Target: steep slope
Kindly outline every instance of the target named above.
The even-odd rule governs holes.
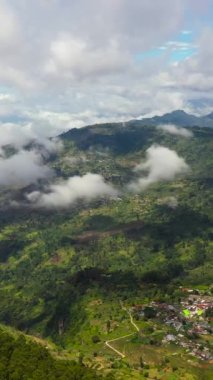
[[[3,380],[22,379],[43,380],[41,379],[50,380],[77,380],[75,379],[84,380],[100,380],[104,378],[100,375],[96,374],[95,370],[87,368],[82,364],[78,364],[72,361],[64,360],[58,355],[57,359],[50,354],[47,346],[42,346],[23,334],[16,333],[14,330],[10,330],[0,325],[0,378]],[[112,378],[110,375],[109,379]]]

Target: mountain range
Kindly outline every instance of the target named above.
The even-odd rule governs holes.
[[[136,122],[137,124],[141,126],[150,125],[167,124],[172,123],[170,124],[175,124],[182,127],[196,126],[199,127],[206,127],[213,128],[213,112],[204,116],[197,116],[190,114],[189,114],[182,110],[177,110],[170,113],[167,113],[161,116],[156,116],[149,118],[144,118],[140,120],[134,121],[134,123]],[[132,123],[132,121],[129,122]]]

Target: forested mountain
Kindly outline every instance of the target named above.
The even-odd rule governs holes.
[[[177,110],[170,113],[168,113],[162,116],[157,116],[150,118],[145,118],[140,121],[139,122],[141,126],[149,124],[150,125],[156,125],[160,124],[169,123],[175,124],[184,127],[196,126],[199,127],[206,127],[213,128],[213,113],[208,114],[204,116],[195,116],[191,114],[189,114],[181,110]]]
[[[207,122],[201,125],[179,112],[161,119],[155,118],[143,127],[144,120],[100,125],[70,130],[59,137],[63,148],[45,159],[45,163],[54,170],[54,177],[20,188],[2,188],[0,196],[0,322],[53,343],[63,354],[76,361],[81,358],[85,366],[80,369],[81,375],[66,377],[72,379],[96,378],[93,372],[84,375],[87,366],[94,368],[101,374],[114,373],[116,379],[141,379],[145,378],[170,379],[211,379],[211,373],[212,283],[212,141],[213,131]],[[206,309],[202,309],[202,316],[184,317],[183,310],[190,309],[190,303],[207,304]],[[54,364],[48,355],[47,360],[56,373],[65,365],[65,374],[74,363]],[[153,125],[168,121],[185,127],[170,130]],[[39,377],[22,377],[21,372],[15,377],[1,375],[0,379],[35,379]],[[174,310],[168,321],[158,308],[169,307],[167,315]],[[91,186],[91,174],[101,175],[104,182],[100,182],[100,177],[95,177],[95,185]],[[6,356],[0,365],[0,370],[4,373]],[[65,377],[51,374],[50,379]],[[6,366],[8,372],[15,362]],[[20,344],[8,338],[11,344]],[[180,323],[177,331],[174,322]],[[194,300],[187,297],[194,293]],[[185,346],[178,344],[185,339]],[[181,365],[176,363],[181,357]],[[25,343],[22,350],[26,352]],[[159,153],[164,155],[163,161]]]

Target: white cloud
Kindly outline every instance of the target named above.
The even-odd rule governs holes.
[[[108,75],[111,73],[119,72],[129,66],[131,62],[130,55],[125,52],[120,50],[119,47],[115,41],[110,41],[106,46],[100,47],[95,47],[87,45],[86,41],[79,39],[77,39],[73,36],[69,34],[60,34],[50,45],[50,56],[44,67],[44,71],[51,76],[60,78],[60,80],[64,78],[72,80],[97,77],[101,75]]]
[[[164,125],[160,125],[157,127],[160,131],[161,130],[170,134],[184,137],[188,138],[193,137],[193,133],[189,130],[185,128],[176,126],[177,125],[169,124],[162,124]]]
[[[129,189],[136,192],[145,189],[151,185],[157,182],[162,181],[168,181],[173,180],[176,176],[181,174],[186,173],[189,168],[184,159],[178,156],[176,152],[166,147],[153,145],[146,151],[146,160],[140,164],[134,170],[139,173],[148,173],[129,185]]]
[[[47,136],[56,136],[68,130],[75,128],[82,128],[83,126],[101,123],[121,121],[125,121],[128,119],[132,118],[132,113],[135,109],[132,101],[127,108],[128,103],[125,99],[114,97],[114,104],[108,103],[106,100],[103,104],[100,98],[103,96],[98,93],[93,96],[97,98],[97,110],[94,109],[94,105],[91,104],[91,108],[85,109],[81,112],[62,112],[47,111],[31,112],[27,113],[28,116],[32,121],[33,130],[39,135],[45,134]],[[98,105],[98,96],[100,96]]]
[[[0,123],[0,146],[1,152],[3,147],[7,145],[11,145],[18,149],[24,148],[28,144],[33,142],[43,146],[48,152],[52,152],[57,151],[61,149],[62,143],[56,139],[50,140],[46,135],[47,131],[44,127],[38,125],[38,123],[31,123],[24,124],[12,123]]]
[[[191,49],[196,49],[198,46],[190,42],[176,41],[168,41],[165,45],[160,48],[171,49],[173,51],[185,51]]]
[[[8,158],[4,158],[0,157],[0,186],[5,186],[23,187],[35,182],[40,179],[44,178],[46,179],[52,176],[53,174],[52,170],[43,164],[41,157],[37,152],[33,151],[25,151],[23,150]]]
[[[12,94],[6,93],[0,93],[0,102],[4,102],[9,103],[14,101],[15,99],[15,98]]]
[[[0,33],[0,49],[2,50],[6,50],[7,51],[9,47],[13,46],[14,48],[14,42],[15,42],[17,38],[18,29],[18,21],[16,17],[15,13],[12,8],[8,5],[7,1],[1,0],[0,3],[0,26],[1,24]]]
[[[135,53],[149,49],[169,38],[170,34],[177,31],[184,15],[185,0],[160,0],[155,4],[147,0],[136,0],[130,4],[128,0],[92,0],[88,2],[81,0],[70,2],[66,0],[60,1],[38,1],[34,2],[14,0],[0,1],[0,18],[1,25],[0,38],[0,50],[1,54],[0,79],[11,86],[34,92],[39,90],[43,93],[43,86],[46,92],[50,94],[50,87],[73,86],[80,80],[86,81],[96,79],[101,80],[108,75],[117,76],[122,71],[129,70]],[[1,51],[1,41],[7,47],[7,51]],[[157,16],[161,13],[161,19]]]
[[[187,111],[191,105],[190,100],[198,97],[202,90],[208,92],[206,96],[212,105],[212,56],[209,42],[212,38],[212,29],[205,30],[200,38],[191,45],[180,41],[175,37],[180,33],[187,35],[186,15],[190,12],[193,20],[190,24],[190,29],[193,39],[194,35],[193,23],[200,19],[200,10],[195,12],[194,0],[160,0],[156,2],[148,0],[92,0],[88,1],[82,0],[40,0],[36,1],[22,0],[0,0],[0,52],[1,56],[0,69],[0,80],[6,92],[14,94],[14,100],[11,105],[4,103],[5,98],[0,98],[0,115],[24,115],[28,114],[30,122],[35,122],[38,130],[46,129],[49,137],[73,127],[79,127],[97,122],[125,120],[145,114],[160,114],[181,108]],[[198,45],[197,55],[179,63],[171,64],[170,57],[172,49],[184,50]],[[144,52],[156,51],[160,45],[166,48],[159,57],[149,57],[138,62],[137,57]],[[207,13],[211,8],[205,8]]]
[[[75,202],[76,200],[83,199],[90,201],[93,199],[104,196],[114,196],[118,193],[113,187],[105,182],[102,176],[95,174],[89,173],[81,177],[75,176],[70,178],[66,181],[63,181],[57,184],[52,185],[48,188],[48,192],[44,193],[37,191],[26,195],[27,199],[33,204],[38,207],[53,208],[64,208],[69,206]]]
[[[199,38],[197,42],[198,50],[196,54],[182,62],[180,62],[171,74],[175,80],[175,85],[179,85],[182,89],[182,91],[191,91],[193,95],[195,92],[205,91],[209,91],[213,89],[213,52],[210,46],[210,42],[213,37],[213,28],[208,27],[202,30],[201,36]]]
[[[32,77],[31,71],[33,66],[32,65],[30,70],[30,65],[32,62],[30,58],[28,49],[30,45],[25,38],[26,34],[26,30],[22,29],[22,18],[17,11],[17,4],[11,4],[11,0],[0,0],[0,53],[1,57],[0,68],[0,76],[1,84],[17,89],[29,89],[33,87],[36,82]]]
[[[51,13],[52,18],[49,21],[49,28],[55,30],[53,23],[57,18],[57,26],[59,30],[69,30],[71,34],[88,43],[92,42],[92,46],[103,46],[109,41],[113,39],[118,41],[119,45],[127,46],[132,49],[139,45],[141,49],[145,49],[149,48],[158,41],[168,37],[171,32],[175,32],[180,25],[185,7],[185,0],[173,0],[172,4],[169,0],[160,0],[156,3],[150,2],[150,0],[135,0],[131,3],[127,0],[107,0],[92,0],[88,2],[84,0],[76,1],[55,1],[55,4],[46,9],[46,12]],[[160,12],[161,18],[158,17]],[[156,34],[155,27],[158,32]],[[41,9],[45,12],[44,8]]]

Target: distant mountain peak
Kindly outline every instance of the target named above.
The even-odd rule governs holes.
[[[205,117],[213,120],[213,112],[211,112],[211,113],[205,116]]]
[[[198,127],[205,128],[203,127],[213,128],[213,112],[205,116],[196,116],[192,114],[189,114],[183,110],[179,109],[165,114],[161,116],[157,116],[140,119],[133,119],[124,123],[113,123],[89,125],[84,128],[84,133],[88,133],[88,137],[91,133],[92,129],[99,127],[103,128],[106,127],[114,128],[117,126],[122,126],[128,127],[135,126],[139,127],[152,126],[156,126],[162,124],[174,124],[180,127]],[[82,128],[80,129],[74,128],[62,134],[63,137],[67,137],[71,134],[73,138],[80,138]]]
[[[202,127],[208,127],[213,128],[213,112],[208,115],[199,117],[192,114],[189,114],[183,110],[179,109],[178,109],[165,114],[161,116],[156,116],[149,118],[145,118],[141,120],[140,119],[140,123],[136,123],[142,125],[140,126],[146,125],[150,125],[167,124],[172,123],[170,124],[175,124],[182,127],[191,127],[195,126]]]
[[[175,110],[169,113],[166,114],[169,115],[169,114],[172,115],[187,115],[188,117],[189,113],[188,115],[184,110],[178,109],[179,110]]]

